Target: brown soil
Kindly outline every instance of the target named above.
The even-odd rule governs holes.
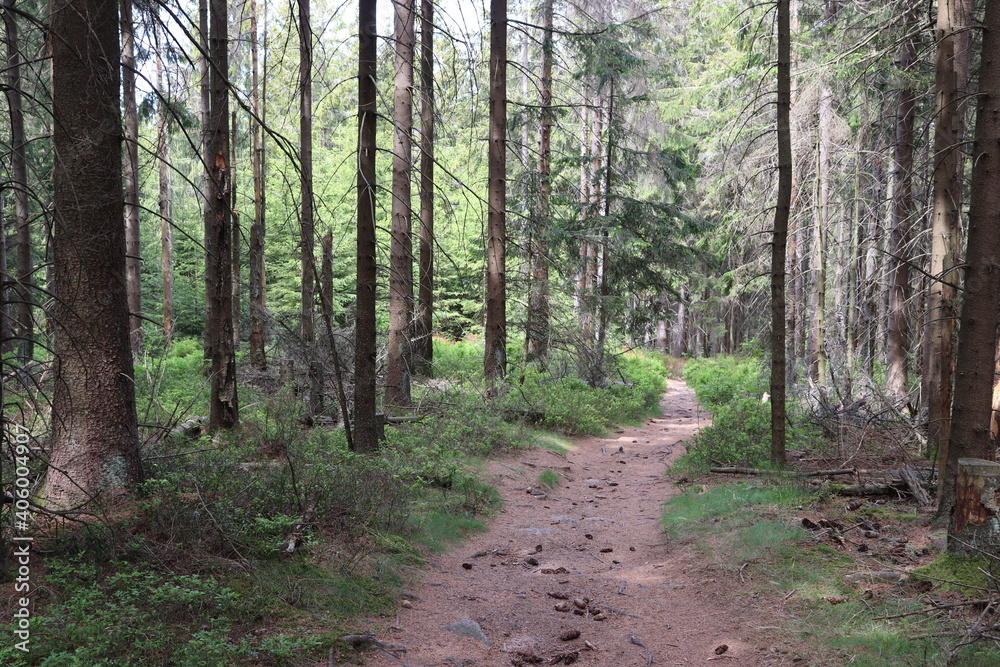
[[[677,492],[663,473],[683,452],[683,444],[705,419],[688,387],[673,380],[661,403],[663,416],[606,437],[577,440],[566,457],[544,449],[527,452],[513,459],[492,463],[487,474],[503,495],[505,509],[489,522],[489,531],[476,535],[452,551],[432,560],[421,581],[405,591],[396,619],[369,619],[379,641],[406,651],[369,653],[366,664],[381,666],[501,666],[539,664],[577,664],[621,667],[704,663],[711,660],[728,665],[779,665],[802,661],[801,646],[775,648],[774,619],[756,607],[763,601],[734,594],[725,582],[717,581],[687,548],[670,543],[660,527],[661,503]],[[553,489],[540,489],[536,479],[545,469],[559,473],[562,482]],[[445,627],[460,623],[468,634],[482,633],[479,639],[457,634]],[[559,611],[558,604],[578,611]]]

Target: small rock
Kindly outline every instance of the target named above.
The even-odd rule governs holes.
[[[569,603],[564,601],[565,602],[560,602],[554,605],[554,610],[561,612],[568,612],[572,609]]]
[[[561,641],[571,641],[580,637],[581,631],[574,629],[564,631],[560,636]]]
[[[480,625],[476,622],[470,619],[463,619],[443,627],[443,629],[458,635],[474,639],[483,643],[487,646],[490,646],[490,642],[484,633]]]
[[[591,618],[595,621],[603,621],[607,619],[607,615],[604,612],[600,612],[596,614]]]
[[[413,605],[410,601],[406,600],[403,600],[401,604],[402,607],[407,609],[411,609]]]
[[[721,655],[727,652],[729,648],[727,644],[722,644],[715,648],[714,653],[717,655]]]

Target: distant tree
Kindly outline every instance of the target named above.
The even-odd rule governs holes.
[[[251,92],[251,124],[252,164],[254,199],[254,219],[250,229],[249,250],[250,331],[249,340],[251,366],[259,370],[265,370],[267,365],[265,350],[266,304],[266,270],[264,250],[266,221],[264,155],[264,140],[261,130],[263,111],[261,103],[261,90],[259,55],[258,13],[256,0],[250,0]]]
[[[121,11],[122,61],[122,91],[124,122],[124,170],[127,270],[132,352],[138,353],[142,346],[142,307],[140,222],[139,218],[138,111],[136,101],[136,60],[135,31],[132,0],[120,0]]]
[[[376,290],[377,278],[375,221],[376,149],[377,56],[376,41],[376,0],[360,0],[359,9],[358,139],[356,289],[354,427],[354,448],[362,452],[374,452],[378,447],[378,426],[376,412]]]
[[[486,308],[484,372],[487,383],[494,386],[506,373],[506,218],[506,138],[507,6],[505,0],[490,0],[490,73],[488,159],[488,237],[486,251]]]
[[[528,300],[526,361],[543,361],[547,358],[550,320],[549,307],[549,258],[548,239],[550,225],[552,180],[551,171],[551,139],[554,114],[552,109],[553,23],[553,0],[545,0],[542,9],[542,53],[540,86],[541,102],[541,117],[539,131],[538,188],[530,248],[532,281]]]
[[[162,313],[164,341],[168,345],[173,341],[173,280],[173,230],[170,165],[170,113],[166,102],[169,98],[169,86],[165,84],[164,50],[165,46],[161,21],[157,19],[155,23],[156,64],[156,88],[159,93],[157,108],[157,136],[158,182],[159,189],[158,204],[160,222],[161,264],[163,307]]]
[[[419,240],[418,299],[415,321],[413,347],[413,367],[416,374],[431,375],[433,366],[434,261],[434,51],[433,0],[422,0],[420,67],[421,84],[420,137],[420,229]]]
[[[16,327],[11,327],[18,340],[19,356],[26,361],[33,357],[34,328],[33,315],[31,231],[29,222],[27,170],[26,161],[26,139],[22,98],[21,75],[21,49],[16,15],[14,11],[15,0],[3,0],[3,13],[7,59],[7,85],[4,92],[8,103],[11,149],[11,184],[14,202],[14,223],[16,231]]]
[[[47,509],[70,510],[95,499],[112,504],[130,492],[143,478],[139,449],[127,299],[124,206],[122,183],[119,26],[118,3],[95,0],[55,0],[50,10],[54,167],[54,280],[59,297],[54,306],[55,372],[52,409],[53,437],[44,492]]]
[[[394,4],[395,28],[395,68],[393,109],[392,186],[389,288],[389,331],[385,404],[407,406],[410,401],[410,374],[412,370],[411,342],[413,309],[413,259],[411,233],[412,112],[414,37],[414,0],[396,0]]]

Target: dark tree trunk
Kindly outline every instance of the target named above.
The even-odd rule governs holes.
[[[240,345],[240,322],[242,310],[241,277],[241,254],[242,232],[240,224],[240,215],[235,203],[237,199],[237,183],[235,171],[231,171],[230,177],[231,185],[230,201],[232,205],[231,213],[232,225],[231,257],[232,269],[232,310],[233,344],[234,350],[238,350]],[[236,151],[238,144],[238,122],[237,113],[234,109],[231,115],[231,143],[230,164],[235,165],[237,160]]]
[[[54,277],[59,298],[54,304],[56,362],[52,413],[53,437],[44,492],[47,509],[70,509],[94,500],[111,504],[128,494],[142,479],[129,333],[125,255],[125,224],[123,212],[121,111],[119,105],[120,63],[118,3],[95,0],[54,1],[50,20],[52,77],[54,219]]]
[[[956,5],[964,0],[940,0],[937,17],[936,108],[934,145],[933,208],[931,243],[930,273],[934,277],[929,289],[925,343],[928,347],[928,365],[925,369],[928,404],[929,446],[937,452],[940,475],[938,493],[938,519],[943,522],[945,512],[954,500],[954,471],[947,470],[951,422],[951,407],[954,373],[953,343],[957,311],[954,268],[957,262],[957,239],[960,211],[958,207],[961,186],[959,148],[956,143],[958,90],[956,85],[955,54],[957,24]]]
[[[897,400],[901,400],[909,393],[908,360],[910,347],[907,305],[910,295],[910,279],[909,260],[914,210],[912,186],[915,110],[916,94],[911,85],[906,85],[899,91],[896,115],[896,132],[894,150],[894,184],[889,259],[891,266],[888,309],[886,391]],[[902,45],[898,61],[898,68],[905,78],[916,61],[916,36],[911,34]],[[905,30],[910,30],[917,19],[917,8],[914,4],[906,15]]]
[[[411,339],[413,304],[413,272],[411,226],[412,105],[414,37],[414,21],[413,0],[398,0],[394,3],[395,35],[394,129],[392,168],[392,187],[389,292],[389,331],[385,404],[405,406],[410,403]]]
[[[526,353],[528,362],[543,362],[547,358],[549,334],[549,272],[548,239],[551,210],[551,134],[553,118],[552,103],[553,18],[553,0],[545,0],[542,14],[541,113],[539,136],[539,178],[535,220],[535,227],[532,231],[531,266],[532,280],[528,303],[528,327]]]
[[[266,271],[264,250],[265,244],[265,211],[264,142],[261,131],[262,113],[260,87],[260,74],[258,40],[258,17],[256,0],[250,0],[250,31],[252,88],[251,93],[251,124],[252,164],[254,195],[254,220],[250,230],[249,247],[250,332],[249,341],[251,365],[258,370],[265,370],[267,366],[265,350],[266,324]]]
[[[964,288],[959,328],[952,421],[947,463],[943,470],[951,479],[947,485],[951,490],[951,497],[939,501],[939,513],[950,517],[955,499],[955,481],[960,457],[994,460],[995,448],[990,438],[997,333],[1000,322],[1000,190],[996,186],[1000,171],[1000,5],[987,2],[976,121]]]
[[[374,452],[378,447],[378,423],[376,415],[376,286],[377,281],[375,224],[376,160],[376,104],[377,98],[376,79],[377,63],[376,40],[376,0],[359,0],[359,133],[357,186],[358,202],[356,277],[355,405],[354,448],[362,452]]]
[[[778,466],[785,463],[785,307],[785,268],[788,222],[790,213],[792,188],[792,155],[790,125],[791,60],[790,55],[790,11],[789,0],[778,0],[777,7],[778,52],[777,89],[778,185],[777,203],[775,210],[772,244],[771,271],[771,304],[772,310],[770,344],[771,352],[770,387],[771,415],[771,461]]]
[[[433,327],[434,249],[434,137],[433,4],[433,0],[422,0],[421,43],[421,91],[420,132],[421,138],[420,153],[420,222],[418,302],[415,323],[413,347],[414,373],[429,376],[433,373]]]
[[[506,284],[505,263],[506,235],[506,81],[507,9],[505,0],[491,0],[489,128],[488,145],[488,239],[486,252],[487,276],[484,374],[487,384],[493,387],[506,375]]]
[[[322,370],[315,347],[315,292],[316,272],[314,247],[315,233],[313,191],[312,128],[312,39],[310,13],[310,0],[298,0],[299,17],[300,60],[299,65],[300,113],[301,223],[301,338],[309,364],[308,372],[310,387],[309,402],[310,414],[314,416],[322,413],[324,396]]]
[[[4,0],[3,11],[7,57],[7,85],[5,92],[8,104],[11,132],[11,186],[14,192],[14,223],[16,230],[16,327],[12,327],[14,335],[18,338],[19,357],[23,360],[30,360],[33,355],[34,329],[32,309],[32,263],[30,229],[28,215],[28,199],[24,120],[21,90],[20,69],[21,58],[17,20],[14,12],[15,0]]]
[[[207,154],[210,193],[205,211],[206,261],[206,298],[207,308],[206,335],[211,351],[209,423],[211,429],[235,427],[238,422],[238,401],[232,315],[232,219],[231,212],[228,83],[229,66],[227,9],[226,0],[210,0],[209,55],[212,65],[210,69],[210,112],[206,135],[208,139]]]

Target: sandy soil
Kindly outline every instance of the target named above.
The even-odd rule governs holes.
[[[490,521],[488,532],[476,535],[452,551],[430,561],[422,580],[405,590],[396,619],[370,619],[379,641],[406,651],[368,653],[365,664],[380,666],[500,666],[542,664],[575,664],[619,667],[692,664],[761,665],[795,664],[804,659],[788,646],[776,647],[771,614],[748,595],[738,596],[702,568],[690,549],[669,543],[659,524],[661,502],[677,492],[664,477],[665,470],[683,451],[682,443],[705,421],[689,388],[673,380],[661,403],[664,416],[602,438],[578,439],[566,457],[542,449],[490,464],[489,475],[503,496],[506,508]],[[546,468],[559,473],[562,482],[553,489],[540,489],[536,479]]]

